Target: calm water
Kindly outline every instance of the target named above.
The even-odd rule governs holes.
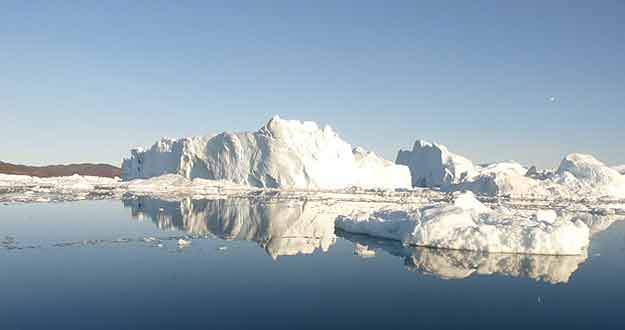
[[[90,201],[56,204],[0,205],[0,329],[313,329],[498,328],[549,328],[624,329],[625,318],[625,221],[616,221],[607,229],[594,236],[587,256],[575,257],[496,255],[403,247],[398,243],[337,232],[308,206],[300,204],[260,203],[242,200],[202,201],[164,201],[150,198],[121,201]],[[188,247],[180,248],[177,241],[181,238],[192,242]]]

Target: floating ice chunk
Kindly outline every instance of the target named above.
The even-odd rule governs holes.
[[[177,241],[179,247],[182,248],[187,247],[191,245],[191,241],[190,240],[182,239],[182,238]]]
[[[346,216],[339,216],[336,221],[336,227],[346,231],[397,240],[411,245],[450,249],[510,253],[565,255],[578,255],[584,252],[589,242],[589,228],[581,221],[574,222],[563,219],[552,219],[552,215],[541,214],[540,216],[526,217],[490,210],[475,199],[471,193],[463,193],[456,198],[457,202],[450,204],[433,204],[422,208],[404,209],[385,209],[369,213],[365,212]],[[553,221],[538,221],[538,217]]]
[[[363,245],[356,242],[354,250],[354,254],[363,258],[371,258],[376,256],[376,254],[375,250],[371,249],[366,245]]]

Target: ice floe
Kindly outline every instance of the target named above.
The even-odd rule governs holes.
[[[75,175],[64,177],[55,177],[43,178],[19,175],[12,175],[0,174],[0,202],[52,202],[74,200],[93,199],[108,198],[112,197],[113,191],[119,188],[120,180],[115,178],[96,177]]]
[[[495,210],[490,209],[476,199],[470,191],[458,195],[453,203],[437,203],[420,207],[391,207],[369,212],[358,211],[348,215],[339,216],[336,221],[336,227],[344,231],[395,240],[411,245],[450,249],[505,253],[518,253],[560,255],[578,255],[583,253],[589,242],[589,227],[581,221],[572,221],[562,218],[554,218],[551,213],[539,212],[530,217],[521,215],[502,208]]]

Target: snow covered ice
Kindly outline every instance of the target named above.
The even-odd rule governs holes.
[[[65,177],[55,177],[43,178],[20,175],[12,175],[0,174],[0,202],[50,202],[89,199],[110,198],[113,190],[117,189],[120,183],[118,179],[76,175]]]
[[[339,216],[336,221],[336,227],[349,232],[396,240],[411,245],[450,249],[506,253],[519,253],[561,255],[578,255],[583,253],[589,242],[589,227],[581,221],[569,221],[568,219],[556,218],[549,212],[539,212],[530,217],[517,214],[504,208],[492,210],[477,200],[470,191],[457,195],[453,203],[437,203],[416,208],[406,207],[385,208],[372,212],[355,212],[351,215]]]
[[[245,133],[224,133],[212,136],[183,138],[178,140],[162,139],[147,150],[139,149],[132,150],[130,158],[124,160],[122,168],[124,179],[147,178],[169,173],[179,174],[187,178],[200,178],[216,180],[226,180],[236,183],[255,187],[313,189],[336,189],[354,186],[366,188],[411,188],[410,174],[408,168],[383,159],[373,153],[358,147],[353,147],[342,139],[328,126],[321,128],[313,122],[302,122],[294,120],[285,120],[275,116],[257,132]]]

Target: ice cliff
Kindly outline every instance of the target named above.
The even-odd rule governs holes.
[[[329,126],[321,128],[313,122],[303,122],[292,120],[285,120],[275,116],[257,132],[225,133],[211,136],[183,138],[177,140],[163,139],[154,144],[150,149],[132,149],[130,158],[124,160],[122,168],[124,179],[147,178],[169,173],[179,174],[187,178],[198,178],[229,181],[250,186],[268,188],[327,189],[336,189],[354,186],[366,188],[410,188],[410,173],[407,167],[397,165],[361,148],[354,148],[346,142]]]
[[[445,146],[417,139],[412,150],[399,150],[395,163],[408,166],[410,170],[412,178],[412,185],[419,187],[434,187],[447,186],[457,182],[463,178],[474,172],[474,166],[471,161],[461,156],[449,152]]]

